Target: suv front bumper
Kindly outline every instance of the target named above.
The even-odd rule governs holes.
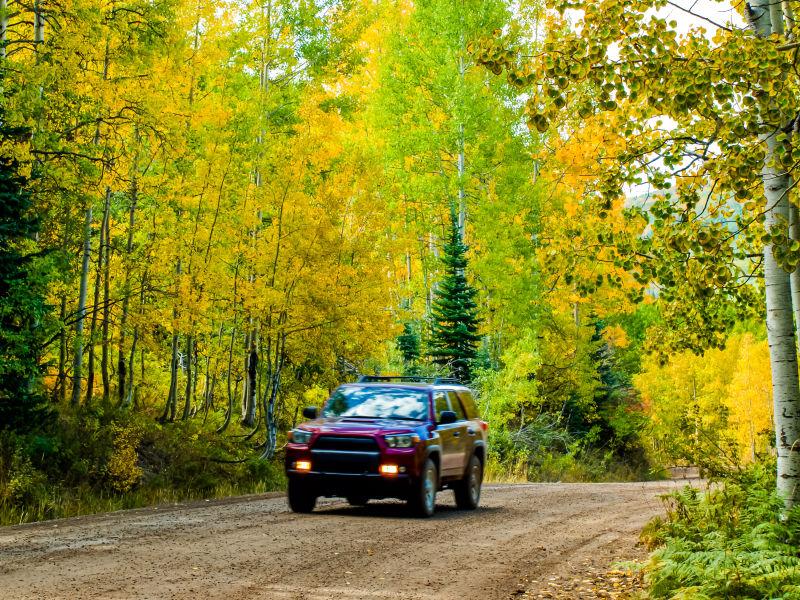
[[[375,474],[357,474],[321,472],[303,472],[288,468],[287,476],[298,481],[303,481],[310,491],[319,496],[334,496],[341,497],[362,496],[372,498],[395,498],[406,499],[411,488],[412,478],[407,474],[401,474],[390,476]]]
[[[298,481],[304,481],[318,496],[364,496],[372,498],[406,498],[418,470],[417,466],[424,450],[420,448],[398,449],[387,449],[365,452],[318,450],[301,445],[288,444],[286,449],[285,468],[288,477]],[[387,464],[395,465],[398,472],[393,474],[380,474],[380,466]],[[296,466],[299,460],[310,462],[310,469],[298,470]]]

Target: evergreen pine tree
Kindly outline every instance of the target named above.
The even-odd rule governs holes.
[[[445,276],[436,291],[432,311],[431,339],[428,354],[436,364],[446,367],[453,376],[466,383],[471,380],[471,363],[477,353],[477,347],[480,337],[477,333],[479,320],[477,316],[477,305],[475,301],[476,290],[469,285],[466,277],[467,259],[465,255],[468,248],[461,238],[455,211],[452,211],[450,233],[448,242],[445,246],[442,261],[445,267]]]
[[[397,337],[396,341],[397,347],[403,356],[403,360],[407,370],[414,365],[420,356],[420,337],[412,323],[406,322],[404,325],[404,330],[402,334]]]
[[[36,393],[34,383],[40,372],[39,358],[42,346],[42,322],[45,311],[44,294],[45,281],[36,269],[33,239],[38,227],[38,221],[30,217],[31,196],[26,189],[27,179],[20,174],[18,161],[10,156],[0,156],[0,429],[7,428],[21,429],[34,425],[31,421],[41,404],[41,399]],[[0,109],[0,141],[5,144],[19,143],[26,135],[27,131],[6,126],[2,109]]]

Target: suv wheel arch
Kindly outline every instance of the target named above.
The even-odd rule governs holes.
[[[485,469],[485,448],[482,444],[480,445],[476,445],[474,452],[475,455],[481,463],[481,467]]]
[[[441,463],[440,452],[438,446],[430,448],[426,456],[428,458],[433,462],[436,467],[437,471],[437,475],[440,483],[442,478],[441,469]]]

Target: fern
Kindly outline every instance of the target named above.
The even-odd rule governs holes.
[[[642,539],[655,549],[646,570],[646,578],[652,598],[668,598],[672,600],[712,598],[774,600],[800,600],[800,507],[782,515],[782,503],[772,490],[774,486],[766,470],[757,467],[708,488],[703,495],[697,489],[687,488],[664,497],[667,513],[666,519],[653,520],[645,529]]]

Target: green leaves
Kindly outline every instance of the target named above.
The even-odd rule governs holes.
[[[537,114],[532,116],[529,120],[529,124],[533,126],[539,133],[544,133],[548,130],[549,124],[547,119],[543,114]]]

